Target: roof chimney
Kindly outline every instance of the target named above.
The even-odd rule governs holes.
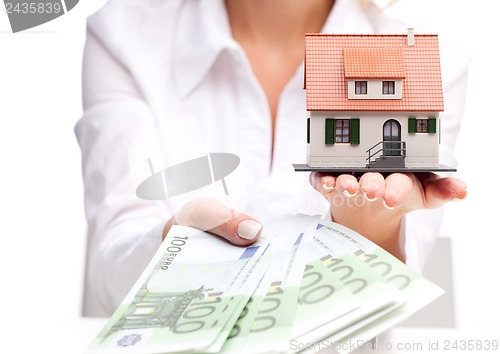
[[[408,46],[414,46],[414,28],[408,28],[407,43]]]

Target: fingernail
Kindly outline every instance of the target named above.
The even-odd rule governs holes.
[[[457,198],[455,197],[450,200],[453,202],[459,202],[463,200],[464,199]]]
[[[377,200],[378,199],[377,197],[371,198],[368,197],[366,193],[367,192],[363,192],[363,194],[366,200],[370,201],[368,202],[373,202]]]
[[[392,210],[396,207],[392,207],[387,205],[385,199],[383,202],[384,207],[389,210]]]
[[[322,188],[326,190],[331,190],[335,187],[334,186],[330,186],[326,185],[326,183],[322,185]]]
[[[262,225],[258,222],[251,220],[245,220],[239,223],[237,232],[240,237],[246,239],[254,239],[260,231],[262,229]]]
[[[343,193],[346,197],[353,197],[358,193],[351,194],[348,190],[344,190]]]

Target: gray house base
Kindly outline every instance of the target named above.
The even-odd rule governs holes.
[[[423,172],[455,172],[458,170],[456,168],[452,168],[444,165],[440,165],[439,167],[416,167],[410,168],[404,167],[384,167],[380,166],[376,167],[348,167],[344,166],[332,167],[311,167],[306,164],[293,164],[294,170],[297,172],[312,172],[312,171],[328,173],[349,173],[382,172],[386,173],[389,172],[395,173],[396,172],[416,173]]]
[[[405,157],[403,156],[382,156],[378,157],[370,163],[365,166],[368,168],[405,168]]]

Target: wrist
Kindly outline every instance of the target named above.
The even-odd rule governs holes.
[[[375,202],[371,202],[369,206],[358,207],[342,206],[331,206],[331,216],[333,221],[349,228],[357,232],[372,241],[403,262],[406,260],[404,239],[401,235],[401,229],[403,222],[404,213],[397,208],[391,209],[384,208],[382,200]]]

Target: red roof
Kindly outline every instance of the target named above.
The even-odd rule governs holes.
[[[350,79],[359,79],[363,78],[368,79],[403,79],[405,76],[404,71],[404,67],[401,48],[397,47],[371,48],[352,48],[343,48],[343,53],[345,78]]]
[[[407,35],[372,35],[306,34],[305,43],[305,74],[306,106],[308,111],[440,111],[444,110],[438,39],[437,35],[414,35],[414,46],[407,46]],[[375,79],[403,79],[402,99],[362,99],[348,100],[347,95],[347,80],[356,78]]]

